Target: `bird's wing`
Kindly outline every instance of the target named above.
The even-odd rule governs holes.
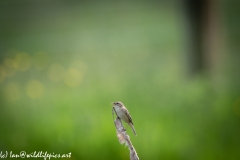
[[[129,122],[133,124],[132,119],[127,109],[125,108],[123,108],[124,112],[128,113],[126,114],[129,120]]]

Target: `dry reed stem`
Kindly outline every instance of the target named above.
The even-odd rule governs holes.
[[[126,131],[122,124],[121,119],[117,117],[114,121],[117,132],[117,137],[120,143],[120,144],[124,144],[125,142],[126,147],[127,145],[130,151],[130,160],[139,160],[139,158],[136,151],[133,146],[130,140],[129,134],[128,136],[126,132]]]

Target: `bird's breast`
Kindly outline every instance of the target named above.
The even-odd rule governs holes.
[[[122,119],[124,121],[128,123],[128,121],[129,121],[127,116],[123,109],[119,107],[114,107],[118,117]]]

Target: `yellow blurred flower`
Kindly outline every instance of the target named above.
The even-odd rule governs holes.
[[[14,66],[17,70],[24,71],[28,70],[31,66],[31,60],[30,56],[26,53],[18,53],[15,57],[15,61]]]
[[[4,70],[3,66],[0,65],[0,84],[4,81],[5,77],[6,72],[5,74],[5,68]]]
[[[44,93],[44,87],[42,83],[36,80],[31,80],[28,84],[26,90],[28,96],[33,99],[40,98]]]
[[[73,61],[70,65],[70,68],[74,68],[79,70],[82,72],[80,73],[85,73],[86,69],[87,71],[87,66],[86,65],[83,61],[79,60],[75,60],[77,61]]]
[[[8,77],[10,77],[14,75],[16,71],[15,67],[16,65],[14,60],[9,58],[5,59],[3,62],[3,66],[6,72],[5,71],[5,76]]]
[[[51,81],[56,82],[57,82],[63,79],[65,74],[65,70],[61,64],[55,63],[51,65],[48,70],[48,76]]]
[[[82,75],[79,70],[78,70],[74,68],[70,68],[67,72],[65,76],[65,84],[70,87],[76,87],[80,84],[82,79]]]

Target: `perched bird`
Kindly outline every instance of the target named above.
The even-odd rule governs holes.
[[[137,135],[135,130],[134,127],[131,116],[130,115],[127,109],[122,102],[118,101],[120,102],[115,102],[111,103],[113,104],[113,109],[115,112],[117,116],[118,117],[125,122],[129,124],[128,125],[132,128],[134,134]]]

